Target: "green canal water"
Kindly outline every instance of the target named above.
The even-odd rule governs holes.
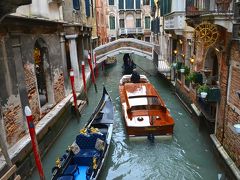
[[[216,155],[214,155],[212,144],[208,133],[204,128],[199,129],[197,120],[192,118],[190,114],[185,109],[174,94],[174,88],[169,85],[168,81],[159,75],[151,61],[144,60],[142,57],[136,56],[134,58],[135,63],[152,75],[146,75],[158,91],[164,100],[168,109],[175,120],[174,133],[172,139],[163,139],[152,143],[147,140],[135,141],[129,140],[126,135],[121,114],[121,109],[118,88],[118,84],[121,77],[122,56],[117,56],[118,60],[117,64],[103,71],[99,68],[99,74],[97,80],[98,93],[95,93],[94,86],[91,86],[88,92],[89,100],[89,104],[83,113],[79,123],[74,117],[69,123],[51,149],[42,161],[46,179],[51,179],[51,170],[55,163],[56,158],[61,156],[70,144],[72,143],[79,131],[87,121],[95,107],[101,97],[102,87],[103,83],[109,92],[114,102],[115,108],[115,121],[111,146],[108,157],[99,179],[131,180],[135,179],[148,180],[152,179],[161,180],[215,180],[219,179],[219,175],[224,174],[224,170],[221,167]],[[36,169],[29,179],[34,180],[39,179]],[[144,72],[137,67],[139,73],[144,74]]]

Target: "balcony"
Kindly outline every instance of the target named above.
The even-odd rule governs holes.
[[[119,31],[119,37],[121,35],[136,34],[143,34],[144,33],[143,28],[120,28]]]
[[[206,98],[205,96],[204,98],[199,95],[197,96],[198,100],[197,102],[200,109],[203,114],[206,118],[208,120],[211,122],[213,122],[215,121],[216,113],[217,104],[220,100],[221,96],[220,89],[218,87],[214,86],[210,87],[208,87],[207,94]]]
[[[173,12],[169,14],[167,14],[164,18],[164,29],[167,30],[176,30],[180,31],[179,33],[175,32],[178,34],[184,30],[185,26],[185,12],[180,12],[181,11],[177,12]]]
[[[214,13],[217,14],[228,13],[232,13],[232,0],[205,0],[204,3],[197,3],[200,5],[195,5],[194,0],[193,0],[186,2],[186,15],[187,17],[198,16],[206,14],[210,14]]]
[[[229,32],[232,30],[231,25],[231,16],[233,16],[233,5],[232,0],[205,0],[204,3],[199,3],[200,1],[197,3],[195,2],[194,4],[194,0],[191,0],[186,3],[186,18],[187,24],[194,27],[195,25],[199,24],[203,20],[212,20],[214,24],[217,24],[224,27],[229,30]]]

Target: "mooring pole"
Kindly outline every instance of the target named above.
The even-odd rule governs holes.
[[[95,67],[94,66],[95,69],[95,73],[97,79],[98,76],[98,69],[96,59],[96,52],[94,55],[94,61]]]
[[[95,77],[92,65],[91,55],[89,52],[88,57],[88,63],[90,68],[92,80],[93,84],[94,84],[95,90],[97,93],[97,88],[96,84]]]
[[[45,178],[42,166],[41,159],[39,153],[39,152],[36,136],[34,124],[32,117],[32,113],[29,107],[30,106],[25,106],[25,113],[27,120],[27,122],[28,126],[31,139],[32,146],[35,160],[36,165],[39,173],[40,179],[41,180],[45,180]]]
[[[85,63],[86,62],[82,61],[82,67],[81,65],[82,69],[82,76],[84,88],[85,95],[86,95],[87,102],[88,104],[87,90],[86,80],[85,71]]]
[[[72,91],[74,103],[75,111],[76,113],[78,110],[77,103],[77,99],[74,83],[74,72],[72,68],[70,71],[70,76]]]

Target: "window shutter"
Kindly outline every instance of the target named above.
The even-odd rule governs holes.
[[[76,10],[80,10],[80,5],[79,0],[73,0],[73,8]]]
[[[90,17],[90,4],[89,0],[85,0],[85,4],[86,14],[87,17]]]

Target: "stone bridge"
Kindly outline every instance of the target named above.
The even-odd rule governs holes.
[[[159,72],[162,73],[168,77],[170,76],[170,67],[168,62],[162,58],[160,50],[160,46],[155,44],[155,45],[151,43],[136,39],[130,38],[123,38],[116,40],[106,44],[100,46],[94,49],[93,53],[96,55],[96,63],[98,64],[102,62],[108,58],[108,57],[112,57],[117,55],[120,54],[131,53],[144,57],[145,59],[153,61],[153,63]]]
[[[100,63],[107,59],[109,57],[116,56],[114,55],[129,53],[133,53],[137,55],[145,57],[147,59],[152,61],[153,59],[153,55],[154,45],[148,42],[143,41],[141,40],[130,38],[122,38],[100,46],[94,49],[94,52],[96,56],[96,63]]]

